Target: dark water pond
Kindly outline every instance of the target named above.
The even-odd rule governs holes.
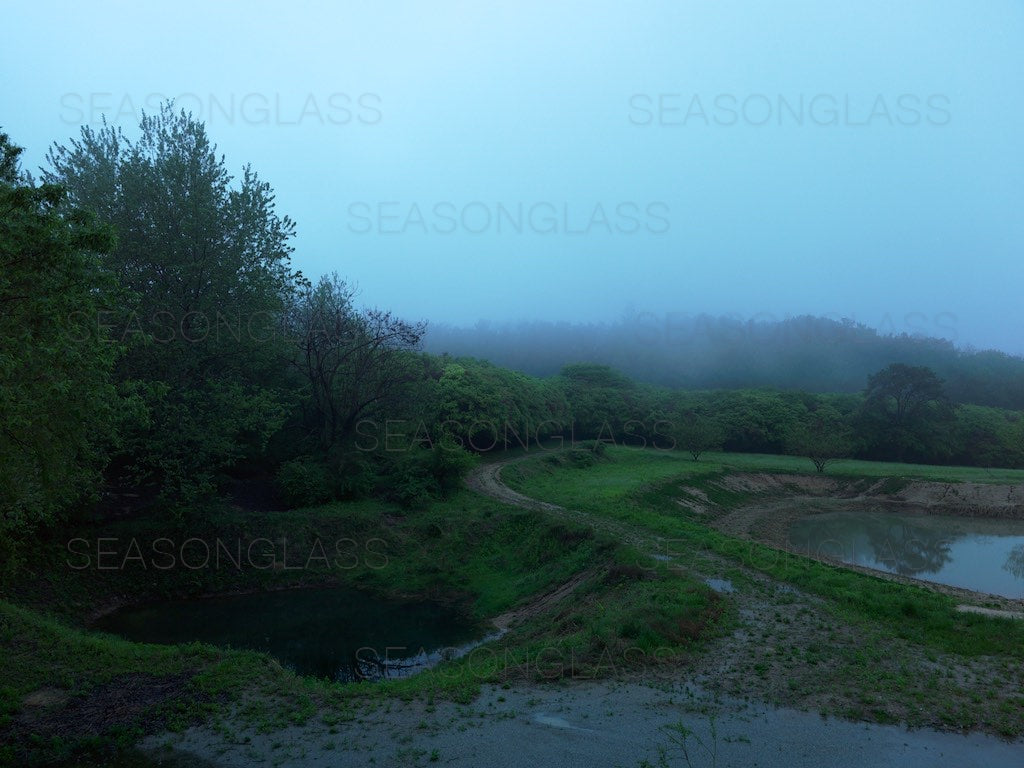
[[[904,515],[875,512],[845,511],[810,516],[794,522],[789,532],[790,543],[800,551],[829,556],[850,563],[948,585],[1015,598],[1024,598],[1024,521],[1009,521],[923,515]]]
[[[450,608],[431,603],[388,601],[351,589],[311,588],[177,601],[123,609],[100,619],[93,628],[139,642],[171,644],[199,641],[213,645],[267,652],[300,674],[342,681],[391,679],[408,676],[446,659],[460,656],[487,638],[481,628]]]

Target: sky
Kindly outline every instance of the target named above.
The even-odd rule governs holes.
[[[1024,2],[1003,0],[976,3],[921,0],[626,2],[286,2],[71,3],[40,0],[7,7],[0,59],[0,127],[25,149],[25,168],[38,170],[48,147],[106,119],[132,135],[140,116],[168,96],[200,118],[235,174],[248,162],[275,188],[279,210],[298,221],[293,263],[311,278],[334,271],[359,288],[361,303],[387,308],[408,319],[464,325],[521,320],[613,322],[628,314],[664,319],[703,312],[764,320],[807,314],[850,318],[881,330],[940,336],[960,344],[1024,354]]]

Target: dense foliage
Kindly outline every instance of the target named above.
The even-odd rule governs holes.
[[[107,507],[128,497],[181,517],[201,509],[203,501],[245,486],[263,494],[262,507],[313,505],[334,499],[376,496],[414,508],[451,492],[479,454],[506,449],[533,450],[585,440],[684,451],[696,462],[706,450],[795,454],[809,458],[820,472],[842,457],[1009,467],[1024,467],[1024,418],[997,405],[1024,408],[1024,360],[992,353],[959,352],[946,342],[883,336],[851,323],[799,317],[774,328],[713,321],[674,328],[672,338],[640,338],[636,318],[613,328],[547,327],[433,333],[431,344],[441,355],[421,351],[427,325],[356,304],[356,292],[335,274],[311,283],[289,265],[294,223],[276,212],[272,188],[248,168],[235,180],[199,122],[166,106],[142,121],[136,141],[108,126],[83,129],[80,138],[51,149],[44,185],[36,186],[17,171],[18,149],[0,138],[0,508],[4,541],[23,536],[104,487]],[[449,351],[483,345],[494,361],[547,374],[542,377]]]
[[[20,150],[0,133],[0,552],[2,564],[12,562],[6,545],[95,489],[122,410],[110,376],[119,349],[106,334],[90,332],[90,320],[109,307],[117,288],[101,267],[101,259],[114,248],[113,233],[84,211],[69,204],[64,189],[48,184],[36,186],[16,168]]]
[[[248,167],[236,184],[198,121],[165,105],[158,115],[143,117],[136,142],[108,125],[96,131],[84,126],[80,139],[50,150],[47,182],[64,186],[74,204],[90,209],[117,231],[117,245],[103,257],[104,267],[132,297],[118,311],[96,316],[95,322],[128,347],[116,366],[118,383],[141,402],[144,415],[125,436],[125,453],[120,459],[134,482],[154,482],[166,503],[189,504],[214,490],[217,472],[258,452],[284,420],[286,397],[281,390],[280,359],[284,349],[277,321],[296,279],[289,266],[293,222],[276,214],[271,189]]]

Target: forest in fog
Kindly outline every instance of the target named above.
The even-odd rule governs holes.
[[[945,381],[948,395],[957,402],[1024,410],[1024,359],[1006,352],[956,347],[952,341],[925,335],[929,318],[915,317],[921,330],[896,332],[896,328],[913,327],[914,316],[888,318],[880,330],[848,319],[801,316],[781,319],[753,317],[749,319],[682,312],[663,314],[631,312],[616,323],[596,324],[539,321],[515,323],[480,322],[471,328],[431,323],[423,343],[429,352],[474,356],[536,376],[555,375],[568,360],[607,364],[642,382],[683,389],[748,388],[764,387],[822,392],[855,392],[863,389],[868,375],[895,361],[932,368]],[[956,317],[943,318],[950,329]],[[930,327],[942,330],[939,322]]]
[[[168,105],[142,121],[136,141],[111,126],[83,128],[79,138],[53,146],[40,184],[18,169],[19,147],[4,138],[3,303],[4,338],[20,340],[4,358],[0,482],[4,527],[14,542],[72,509],[154,507],[173,517],[195,515],[209,499],[240,492],[264,505],[299,505],[370,496],[411,505],[448,494],[481,453],[585,440],[690,451],[695,461],[704,450],[804,454],[819,469],[842,457],[980,466],[1024,467],[1024,360],[1000,352],[957,349],[950,341],[882,333],[850,321],[802,317],[771,323],[698,316],[661,322],[639,315],[609,326],[538,323],[459,329],[403,319],[403,308],[357,305],[357,291],[335,272],[310,281],[290,262],[295,222],[276,211],[273,189],[249,166],[233,178],[199,120]]]

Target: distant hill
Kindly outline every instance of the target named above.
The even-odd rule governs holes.
[[[992,350],[960,349],[947,340],[917,336],[884,334],[854,321],[804,316],[773,322],[744,322],[731,318],[699,315],[674,321],[670,327],[629,318],[613,324],[578,324],[536,321],[513,324],[480,323],[470,329],[431,324],[424,344],[428,352],[477,357],[536,376],[555,375],[566,363],[589,362],[612,366],[639,381],[686,389],[704,389],[765,387],[822,392],[852,392],[864,389],[868,375],[894,362],[930,367],[945,380],[948,394],[957,402],[1024,410],[1024,358]]]

